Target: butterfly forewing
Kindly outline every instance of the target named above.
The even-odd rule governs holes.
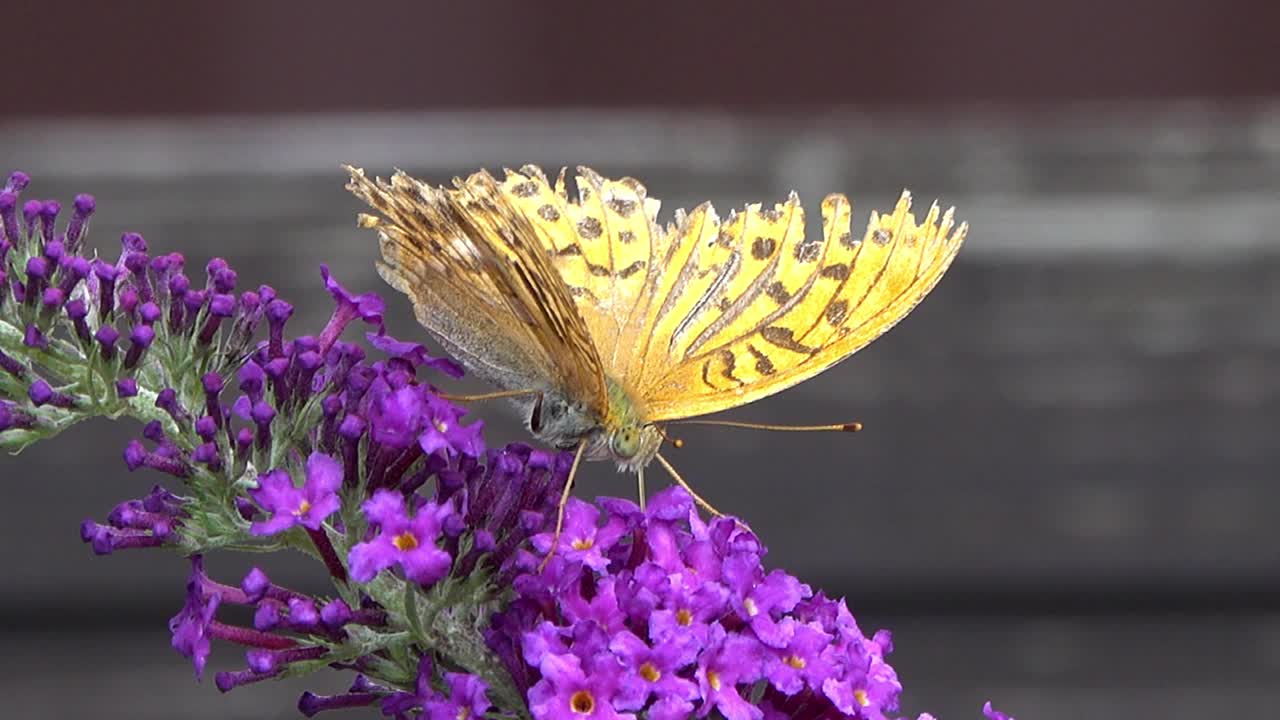
[[[391,181],[369,181],[360,170],[348,168],[352,178],[348,188],[379,212],[380,217],[362,216],[361,225],[378,229],[382,259],[378,269],[385,279],[412,299],[417,319],[473,372],[505,389],[556,391],[598,416],[603,416],[607,406],[602,370],[591,336],[528,221],[487,173],[478,173],[450,190],[432,187],[398,172]]]

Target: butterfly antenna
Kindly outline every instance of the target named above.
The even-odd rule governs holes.
[[[511,390],[469,395],[460,395],[442,392],[437,392],[436,395],[443,399],[456,402],[470,402],[538,394],[541,391],[525,389],[526,390]]]
[[[659,462],[678,484],[690,494],[697,504],[716,517],[723,517],[725,514],[714,507],[697,493],[682,477],[660,453],[655,455],[656,458]]]
[[[683,420],[670,423],[670,424],[718,426],[773,431],[794,432],[860,432],[864,425],[860,422],[841,423],[821,425],[785,425],[752,423],[735,421],[713,420]]]
[[[683,448],[686,442],[681,438],[668,436],[663,426],[653,425],[653,427],[663,439],[664,441],[669,442],[674,448],[679,449]]]
[[[539,566],[539,574],[543,571],[555,554],[562,531],[567,503],[570,496],[578,468],[586,446],[586,441],[582,440],[579,444],[575,453],[573,462],[560,497],[557,512],[557,517],[553,536],[550,548]]]

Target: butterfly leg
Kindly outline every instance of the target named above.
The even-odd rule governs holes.
[[[726,514],[717,509],[702,497],[687,483],[667,460],[660,454],[656,454],[655,457],[677,483],[689,493],[697,504],[703,508],[714,517],[721,517]]]
[[[436,395],[441,398],[454,402],[471,402],[495,399],[533,395],[541,396],[541,392],[537,390],[504,390],[479,394],[463,395],[437,391]]]
[[[539,566],[539,572],[545,569],[557,550],[562,531],[567,503],[570,497],[579,464],[584,453],[587,441],[583,440],[578,446],[571,467],[558,503],[557,517],[551,545],[546,555]]]
[[[639,507],[642,512],[645,510],[646,502],[646,491],[644,473],[644,468],[640,467],[637,472],[638,496]]]

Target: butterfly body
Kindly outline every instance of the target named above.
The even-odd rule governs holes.
[[[554,391],[546,391],[532,398],[522,397],[515,402],[520,416],[525,419],[527,428],[535,438],[552,447],[570,450],[585,442],[584,458],[590,460],[614,460],[621,470],[636,471],[648,464],[656,453],[663,439],[660,429],[646,420],[641,408],[617,381],[606,377],[608,406],[605,415],[598,415],[584,405]]]
[[[388,181],[372,181],[352,167],[350,189],[378,213],[360,216],[360,225],[379,231],[382,277],[412,300],[417,319],[473,374],[513,394],[532,434],[552,447],[577,448],[581,458],[614,460],[624,470],[641,471],[659,453],[663,423],[722,411],[779,392],[821,372],[865,346],[905,316],[936,284],[958,251],[968,228],[934,206],[918,224],[906,192],[891,214],[874,213],[862,236],[850,233],[851,207],[842,195],[830,195],[822,202],[822,237],[806,237],[805,214],[796,195],[770,207],[753,203],[721,220],[709,203],[676,215],[665,227],[657,222],[659,203],[634,179],[608,180],[583,167],[577,172],[577,198],[570,199],[563,170],[553,183],[537,167],[527,166],[498,180],[482,170],[448,188],[432,186],[398,172]]]

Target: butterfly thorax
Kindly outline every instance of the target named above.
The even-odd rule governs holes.
[[[607,407],[603,416],[582,404],[557,393],[544,393],[541,402],[529,408],[529,429],[541,440],[553,446],[564,449],[574,449],[582,442],[586,442],[584,457],[590,460],[614,460],[621,469],[635,471],[649,464],[663,440],[658,428],[645,420],[643,408],[621,384],[611,378],[607,378]]]
[[[663,437],[658,427],[646,420],[643,407],[621,383],[612,378],[606,377],[608,396],[608,414],[603,423],[608,440],[607,455],[616,461],[620,470],[638,471],[649,463],[660,447]]]

